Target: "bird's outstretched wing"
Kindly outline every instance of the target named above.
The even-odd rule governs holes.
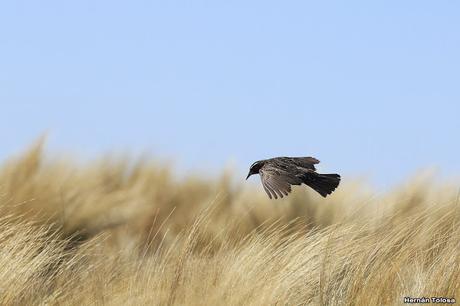
[[[291,185],[300,185],[302,182],[302,180],[294,175],[291,174],[273,167],[262,167],[259,171],[262,183],[265,190],[270,199],[274,198],[277,199],[278,197],[283,198],[283,196],[287,196],[291,191]]]

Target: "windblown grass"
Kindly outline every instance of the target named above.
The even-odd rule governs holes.
[[[168,166],[146,160],[132,163],[122,159],[106,159],[85,165],[43,157],[41,144],[37,144],[21,157],[7,161],[0,169],[0,272],[0,305],[44,304],[57,305],[281,305],[360,305],[401,304],[404,297],[440,296],[460,298],[460,205],[456,185],[433,186],[429,181],[412,182],[386,195],[373,196],[370,191],[363,191],[362,185],[344,182],[333,196],[323,199],[304,188],[296,188],[291,196],[280,201],[269,201],[260,188],[238,182],[226,173],[217,179],[193,177],[178,180],[172,175]]]

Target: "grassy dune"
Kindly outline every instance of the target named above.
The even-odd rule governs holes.
[[[37,144],[20,157],[6,161],[0,169],[0,304],[5,305],[267,305],[357,305],[402,304],[403,297],[439,296],[460,298],[460,202],[458,198],[458,186],[451,184],[434,185],[427,181],[413,181],[388,194],[374,195],[359,183],[344,182],[333,195],[325,199],[304,188],[296,188],[290,197],[277,201],[269,201],[261,187],[249,184],[226,174],[218,178],[189,177],[180,180],[173,176],[169,167],[151,160],[130,161],[123,158],[107,158],[85,164],[43,155],[42,144]]]

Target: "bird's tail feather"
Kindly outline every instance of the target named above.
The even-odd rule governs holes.
[[[309,173],[304,179],[304,183],[309,186],[320,194],[324,197],[330,194],[336,189],[340,182],[341,177],[337,174],[327,174]]]

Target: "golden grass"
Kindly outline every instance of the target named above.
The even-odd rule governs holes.
[[[401,304],[404,297],[440,296],[460,298],[460,206],[456,185],[432,186],[429,181],[412,182],[388,194],[375,196],[358,184],[344,182],[332,196],[324,199],[304,188],[296,188],[291,196],[279,201],[269,201],[261,188],[236,179],[227,173],[216,179],[194,177],[178,180],[172,176],[169,167],[147,160],[132,163],[122,158],[106,158],[88,165],[44,157],[41,142],[20,157],[7,161],[0,170],[0,305],[48,304],[53,305],[355,305]]]

